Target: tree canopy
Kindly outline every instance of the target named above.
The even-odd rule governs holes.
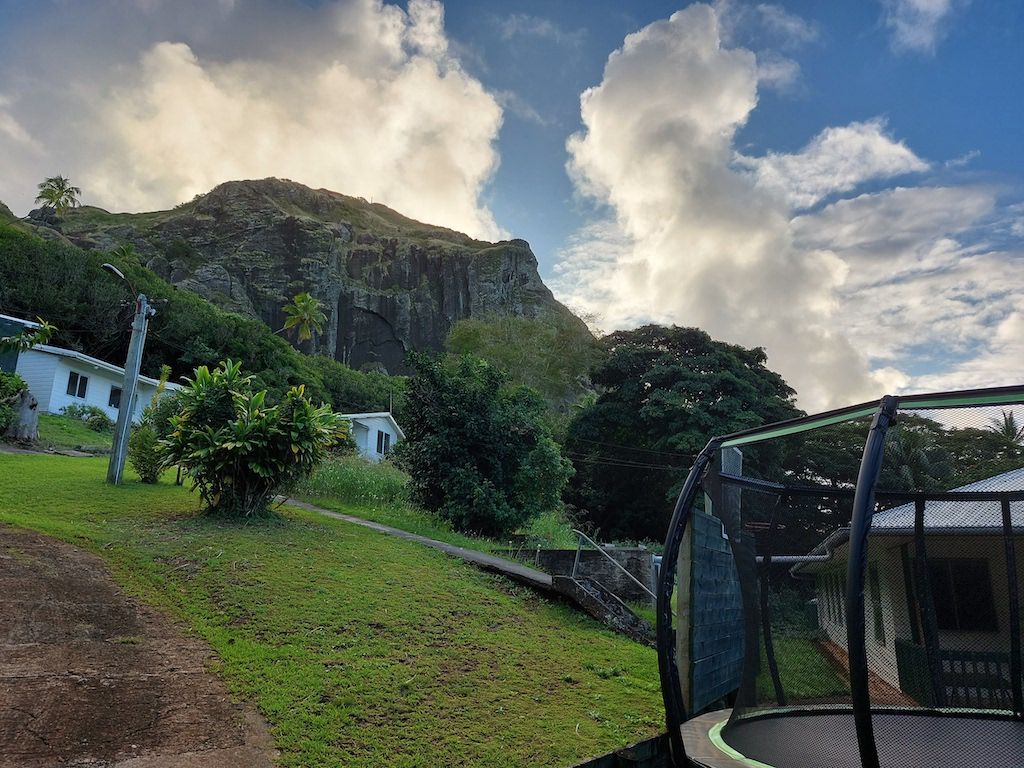
[[[53,207],[57,215],[61,216],[69,208],[78,207],[81,189],[71,184],[70,179],[61,175],[57,175],[46,179],[38,185],[38,194],[35,201]]]
[[[662,540],[672,510],[672,500],[697,452],[714,436],[800,415],[793,401],[794,392],[778,374],[766,368],[766,356],[762,348],[749,349],[717,341],[700,329],[649,325],[634,330],[614,332],[601,340],[609,356],[591,371],[591,381],[602,391],[595,401],[579,410],[567,429],[566,450],[577,470],[565,499],[580,508],[585,519],[605,537]]]
[[[409,382],[404,428],[406,440],[397,447],[398,460],[411,476],[410,487],[414,501],[452,523],[459,530],[494,536],[512,531],[537,514],[560,505],[560,494],[572,470],[544,425],[542,399],[529,388],[509,384],[506,376],[488,361],[467,355],[451,359],[412,353],[409,359],[416,372]]]

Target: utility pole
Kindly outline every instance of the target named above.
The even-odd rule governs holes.
[[[134,413],[138,380],[149,320],[157,311],[151,307],[146,296],[139,292],[136,301],[136,306],[130,342],[125,364],[123,384],[107,477],[107,482],[116,485],[122,482],[129,435]]]

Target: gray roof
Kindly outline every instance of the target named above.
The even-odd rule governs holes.
[[[924,523],[926,530],[973,528],[1002,528],[1002,515],[1000,502],[974,500],[969,501],[928,501],[925,506]],[[881,533],[896,530],[912,530],[914,526],[915,506],[912,502],[875,513],[872,523],[872,531]],[[981,492],[1024,491],[1024,468],[1001,473],[951,490]],[[1024,500],[1011,501],[1011,521],[1013,526],[1024,529]]]

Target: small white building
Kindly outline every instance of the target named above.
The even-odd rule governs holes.
[[[47,345],[37,345],[31,349],[18,354],[14,371],[22,377],[39,403],[39,411],[47,413],[60,413],[63,408],[70,405],[87,405],[99,407],[115,422],[120,408],[125,369],[76,351]],[[159,381],[140,375],[132,421],[138,421],[154,395]],[[180,389],[180,385],[168,383],[167,390]]]
[[[399,442],[406,437],[390,412],[373,412],[373,413],[341,414],[341,417],[351,422],[352,437],[359,453],[368,460],[375,462],[382,460],[394,447]]]

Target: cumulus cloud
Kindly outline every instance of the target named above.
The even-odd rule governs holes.
[[[569,171],[579,190],[611,208],[622,238],[616,243],[602,242],[603,258],[596,271],[587,255],[592,243],[577,242],[561,263],[559,284],[574,303],[603,315],[609,325],[634,324],[643,319],[699,325],[722,339],[766,346],[772,364],[785,374],[807,404],[826,405],[862,397],[874,390],[865,361],[844,336],[833,331],[831,297],[846,275],[844,263],[824,252],[807,254],[794,247],[789,225],[789,210],[782,197],[758,190],[743,171],[733,168],[735,134],[757,104],[758,64],[752,51],[722,46],[717,13],[707,5],[694,5],[633,34],[609,57],[601,84],[585,92],[580,100],[584,130],[569,139]]]
[[[883,20],[891,35],[891,43],[894,50],[928,54],[933,53],[946,34],[948,20],[955,8],[954,0],[883,0]]]
[[[100,61],[49,86],[46,110],[31,102],[38,94],[26,87],[23,98],[26,129],[41,137],[48,154],[32,167],[40,178],[56,164],[83,186],[85,200],[120,211],[168,207],[228,179],[279,176],[381,201],[412,217],[493,239],[505,235],[481,200],[482,189],[499,163],[495,143],[502,120],[502,107],[449,51],[441,4],[435,0],[410,0],[407,11],[379,0],[340,0],[315,8],[262,3],[201,5],[194,10],[206,24],[201,32],[175,22],[127,24],[138,48],[136,65]],[[0,178],[0,197],[18,202],[36,178]],[[73,115],[75,141],[61,143],[49,123],[55,111]],[[182,38],[151,39],[147,29],[179,31]],[[162,3],[148,2],[144,15],[171,13]],[[277,38],[264,42],[267,24],[274,26]],[[0,132],[0,153],[13,141]]]
[[[751,171],[759,187],[784,194],[792,205],[799,208],[810,207],[832,194],[850,191],[867,181],[926,171],[930,166],[904,144],[886,135],[884,120],[876,119],[864,122],[857,122],[844,126],[826,128],[798,153],[788,154],[771,152],[762,157],[737,156],[737,163]]]
[[[897,187],[842,198],[864,185],[928,170],[930,165],[894,137],[880,118],[824,130],[796,154],[738,155],[735,137],[756,107],[762,72],[755,52],[725,43],[716,8],[697,4],[630,35],[607,62],[602,82],[581,95],[582,130],[569,140],[569,171],[578,192],[596,202],[597,218],[568,242],[557,270],[557,286],[570,302],[598,315],[606,327],[632,326],[649,321],[702,326],[719,339],[767,349],[770,363],[797,389],[801,405],[812,410],[895,392],[935,386],[940,382],[921,371],[953,371],[943,385],[955,385],[983,370],[989,385],[1019,377],[1017,357],[1006,358],[992,329],[1007,323],[1024,288],[1023,253],[1010,247],[995,247],[986,239],[1001,227],[1010,232],[1016,219],[998,203],[998,191],[981,185]]]

